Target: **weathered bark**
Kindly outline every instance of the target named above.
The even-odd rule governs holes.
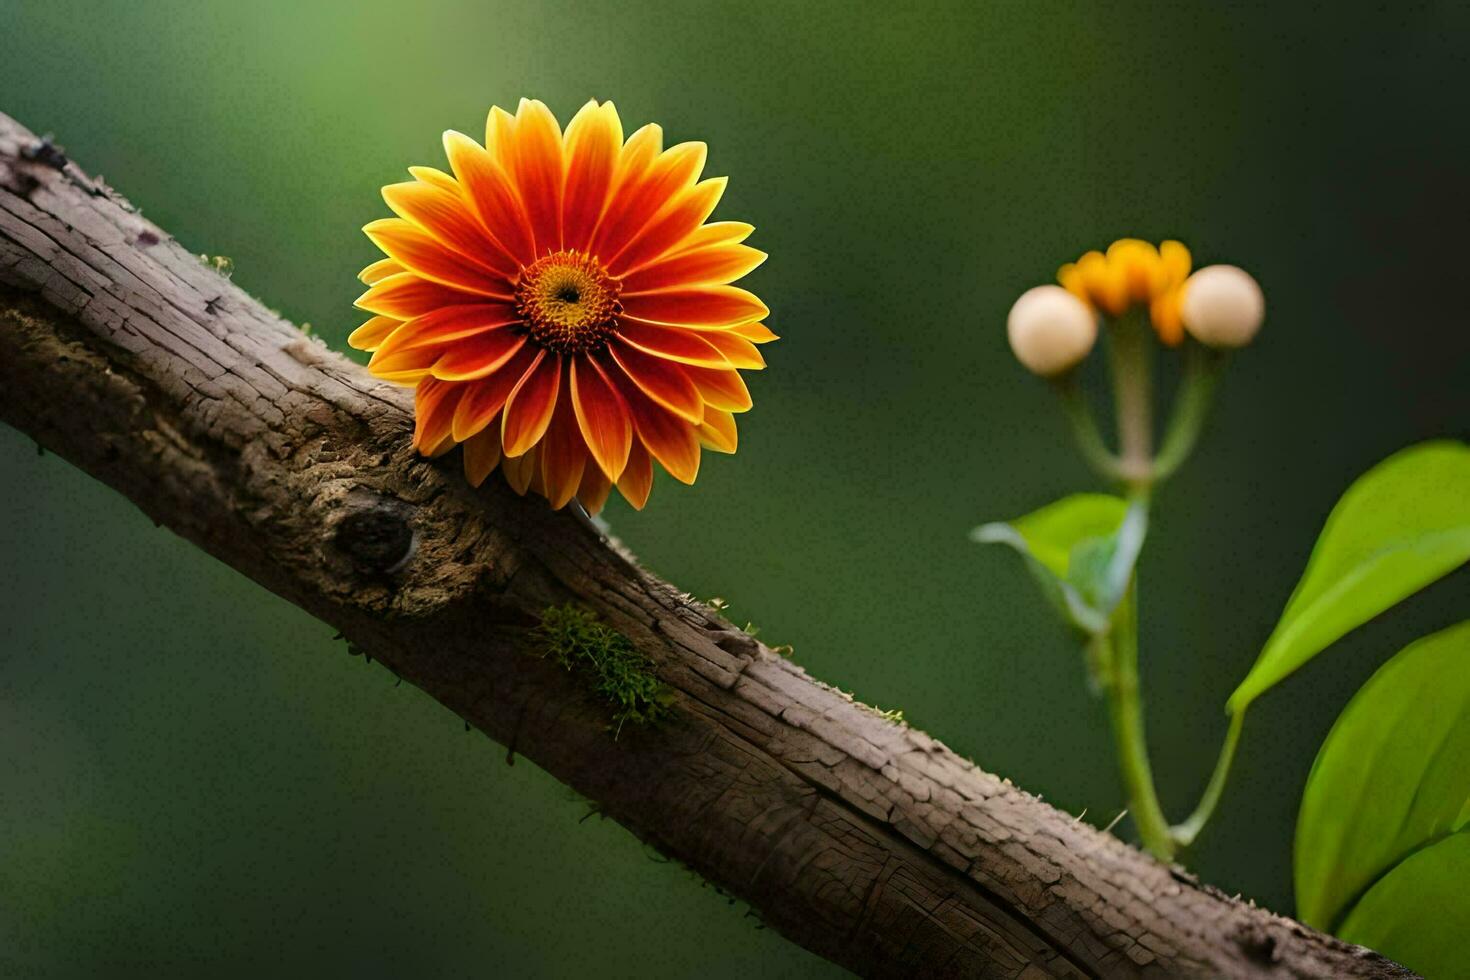
[[[1043,977],[1112,976],[1408,977],[1385,958],[1227,897],[977,768],[922,732],[893,723],[825,685],[644,570],[584,521],[515,495],[496,479],[477,492],[465,485],[456,464],[422,461],[409,448],[411,400],[268,311],[22,127],[0,114],[0,417],[129,497],[148,515],[343,632],[354,644],[500,742],[540,764],[645,840],[751,904],[768,923],[807,948],[868,976]],[[590,607],[652,657],[675,698],[673,721],[610,735],[605,711],[573,676],[528,652],[525,634],[548,606],[573,599]]]

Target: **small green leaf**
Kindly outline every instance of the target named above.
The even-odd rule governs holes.
[[[1120,549],[1115,540],[1130,509],[1126,500],[1105,494],[1073,494],[1016,520],[983,525],[971,532],[972,541],[1005,544],[1022,554],[1047,599],[1072,623],[1087,632],[1105,628],[1111,605],[1092,601],[1105,589],[1092,587],[1094,582],[1108,579],[1111,569],[1110,561]],[[1136,546],[1131,553],[1136,558]]]
[[[1108,571],[1115,559],[1117,551],[1117,540],[1113,536],[1086,538],[1075,546],[1068,565],[1067,581],[1090,606],[1097,608],[1104,604]]]
[[[1440,441],[1411,446],[1380,463],[1352,484],[1329,515],[1302,577],[1256,663],[1228,701],[1228,711],[1237,713],[1340,637],[1470,559],[1470,447],[1458,442]]]
[[[1462,832],[1445,838],[1408,857],[1374,885],[1352,911],[1338,934],[1344,940],[1370,947],[1425,977],[1444,978],[1465,976],[1466,937],[1470,937],[1470,902],[1467,898],[1467,884],[1470,880],[1470,833]]]
[[[1380,668],[1354,696],[1330,732],[1314,764],[1304,792],[1295,841],[1295,885],[1300,919],[1318,928],[1330,929],[1357,896],[1401,861],[1436,839],[1465,829],[1470,822],[1470,624],[1468,620],[1409,645]],[[1470,909],[1470,894],[1458,899],[1462,906]]]
[[[987,524],[975,529],[971,536],[981,543],[1008,543],[1031,555],[1059,579],[1067,579],[1074,546],[1088,539],[1112,536],[1121,524],[1127,509],[1126,500],[1107,494],[1080,493],[1065,497],[1011,522]],[[1021,540],[1021,545],[1013,541],[1016,534]]]
[[[1090,606],[1110,617],[1128,587],[1147,531],[1148,511],[1147,501],[1139,499],[1129,504],[1121,522],[1110,535],[1083,539],[1073,547],[1066,579]]]

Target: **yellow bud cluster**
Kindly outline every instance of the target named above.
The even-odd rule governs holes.
[[[1203,345],[1221,350],[1249,345],[1260,328],[1266,309],[1260,285],[1247,273],[1235,266],[1211,265],[1191,272],[1192,257],[1186,245],[1169,239],[1156,246],[1140,239],[1127,238],[1113,242],[1105,252],[1093,250],[1058,269],[1059,286],[1040,286],[1027,291],[1015,302],[1008,319],[1008,339],[1017,358],[1032,372],[1045,377],[1062,376],[1086,358],[1096,343],[1099,313],[1115,318],[1143,306],[1160,341],[1170,347],[1179,347],[1187,333]]]
[[[1117,317],[1136,305],[1147,305],[1155,331],[1164,344],[1175,347],[1183,341],[1184,327],[1181,317],[1182,288],[1191,270],[1191,254],[1179,241],[1165,241],[1157,246],[1139,239],[1125,238],[1114,242],[1105,252],[1089,251],[1075,262],[1061,266],[1057,280],[1069,291],[1091,307]]]

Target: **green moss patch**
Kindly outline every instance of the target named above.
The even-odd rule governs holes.
[[[628,722],[644,726],[665,719],[671,714],[672,692],[655,677],[653,660],[637,650],[624,635],[603,623],[589,610],[570,603],[560,607],[550,607],[543,613],[541,623],[530,633],[537,655],[550,658],[565,669],[583,677],[594,694],[613,709],[611,729],[617,736]]]

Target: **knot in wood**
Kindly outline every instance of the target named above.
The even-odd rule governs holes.
[[[379,574],[396,571],[408,561],[414,549],[414,532],[400,509],[386,503],[382,505],[365,507],[348,514],[338,523],[333,542],[352,562],[355,567],[364,573]]]
[[[1236,932],[1235,939],[1243,953],[1251,960],[1262,965],[1269,966],[1281,961],[1281,952],[1278,948],[1278,938],[1259,923],[1253,922],[1244,925]]]
[[[62,147],[56,144],[49,134],[24,145],[20,154],[23,159],[33,162],[61,171],[68,164],[68,159]]]

